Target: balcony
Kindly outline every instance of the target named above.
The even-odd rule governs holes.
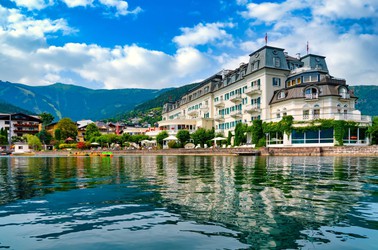
[[[197,116],[198,114],[198,110],[192,110],[188,112],[188,115],[194,117],[192,116]]]
[[[224,120],[224,115],[216,115],[214,118],[215,121],[219,122],[223,122],[225,119]]]
[[[236,111],[232,111],[230,114],[231,117],[235,118],[235,119],[243,117],[242,116],[242,114],[241,110],[234,110]]]
[[[260,105],[256,104],[248,104],[250,105],[246,105],[244,108],[244,112],[251,114],[254,113],[260,113],[261,111]]]
[[[220,108],[225,106],[225,104],[223,98],[219,98],[221,99],[216,103],[214,105],[215,107]]]
[[[236,94],[232,96],[231,96],[229,100],[232,102],[237,103],[238,103],[242,102],[242,98],[241,94]]]
[[[339,100],[344,101],[348,101],[350,98],[350,94],[346,93],[341,93],[343,94],[340,94]]]
[[[305,94],[305,101],[317,101],[318,99],[318,95],[317,93],[313,93],[311,94]]]
[[[261,94],[260,86],[248,86],[247,89],[245,89],[244,93],[249,96],[258,95],[256,94]]]
[[[207,105],[203,105],[200,109],[202,110],[200,111],[207,112],[209,111],[209,106]]]
[[[38,124],[26,123],[22,123],[16,122],[18,123],[14,123],[13,126],[18,127],[32,127],[36,128],[40,125]]]

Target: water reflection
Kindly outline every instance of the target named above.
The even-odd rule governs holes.
[[[96,157],[0,158],[0,233],[4,235],[22,226],[33,232],[24,234],[24,242],[45,239],[65,239],[83,248],[92,247],[76,239],[79,231],[102,245],[122,248],[122,243],[131,242],[137,247],[167,248],[190,246],[195,238],[199,248],[266,248],[290,249],[295,248],[333,248],[358,246],[364,248],[375,246],[378,227],[378,205],[377,201],[378,179],[378,159],[365,157],[253,157],[207,156],[129,156],[110,159]],[[133,233],[135,237],[116,239],[125,230]],[[150,240],[144,245],[143,232],[150,234]],[[106,232],[107,237],[93,238]],[[46,231],[40,232],[41,225]],[[5,245],[0,239],[0,247]],[[57,247],[64,247],[61,242]]]

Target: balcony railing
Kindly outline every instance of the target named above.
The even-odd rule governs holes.
[[[259,104],[248,104],[250,105],[246,105],[244,108],[244,111],[247,113],[256,113],[261,112],[261,109]]]
[[[342,93],[341,95],[340,93],[340,99],[343,100],[343,99],[346,100],[350,99],[350,94],[346,93]]]
[[[230,97],[230,99],[229,99],[231,102],[238,103],[242,101],[242,97],[241,94],[237,93],[239,94],[236,94]]]
[[[220,98],[219,101],[214,104],[215,107],[224,107],[225,105],[223,98]]]
[[[188,112],[189,117],[190,116],[194,116],[198,115],[198,110],[192,110]]]
[[[257,94],[261,94],[261,91],[260,86],[249,86],[245,89],[244,93],[247,95],[251,96]]]
[[[318,98],[318,94],[316,93],[312,93],[314,94],[305,94],[305,100],[311,100],[309,101],[313,100],[317,100]]]
[[[242,113],[241,110],[235,110],[234,112],[233,110],[230,114],[230,116],[234,118],[238,118],[242,117]]]
[[[216,120],[214,121],[222,122],[220,121],[224,121],[224,115],[215,115],[214,119]]]

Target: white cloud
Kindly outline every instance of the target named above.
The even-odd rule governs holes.
[[[29,10],[40,10],[45,8],[54,4],[54,0],[10,0],[16,3],[17,5],[18,6],[27,8]]]
[[[167,87],[177,84],[189,83],[194,79],[200,79],[208,76],[206,72],[213,67],[217,69],[216,65],[209,63],[209,57],[194,48],[187,47],[178,49],[174,54],[170,55],[160,51],[148,50],[137,45],[123,46],[118,46],[111,48],[105,48],[95,44],[75,43],[68,43],[62,46],[49,46],[46,42],[46,36],[54,33],[71,31],[63,19],[54,20],[46,19],[37,20],[22,14],[17,9],[7,9],[0,6],[0,74],[3,80],[34,85],[43,85],[57,82],[72,83],[103,88],[158,88]]]
[[[378,1],[374,0],[341,0],[343,1],[337,0],[322,0],[320,1],[313,2],[315,5],[313,9],[313,14],[317,16],[325,16],[334,19],[338,18],[343,19],[349,18],[356,19],[370,17],[378,17]]]
[[[295,3],[289,0],[281,3],[265,3],[257,4],[251,3],[246,5],[247,11],[242,14],[245,18],[254,20],[254,23],[265,23],[268,25],[266,30],[269,36],[269,45],[285,48],[292,56],[297,53],[306,54],[306,42],[309,41],[310,45],[310,53],[320,54],[327,57],[327,63],[331,74],[337,77],[346,78],[347,82],[352,85],[361,84],[377,84],[378,74],[376,70],[378,66],[378,34],[370,32],[376,28],[369,26],[378,23],[377,16],[378,1],[372,0],[363,1],[355,0],[347,0],[343,1],[333,0],[326,0],[318,1],[312,0]],[[256,44],[248,41],[241,44],[240,48],[252,47]],[[304,10],[309,15],[294,15],[297,10]],[[349,19],[348,23],[342,23],[345,19]]]
[[[69,7],[72,8],[81,6],[85,7],[88,6],[92,6],[92,5],[94,1],[95,0],[60,0],[63,2]]]
[[[99,0],[100,3],[106,6],[111,8],[115,8],[117,10],[116,13],[117,15],[121,15],[136,14],[140,13],[142,10],[140,7],[136,7],[134,10],[130,11],[129,11],[128,7],[128,2],[120,0]]]
[[[247,18],[253,18],[259,20],[259,21],[270,22],[278,21],[284,19],[284,17],[290,13],[295,10],[306,8],[309,5],[305,1],[301,0],[288,0],[282,3],[276,3],[266,2],[259,4],[254,3],[250,3],[246,5],[247,11],[242,12],[242,15]]]
[[[224,43],[225,42],[232,42],[232,36],[227,33],[224,29],[227,28],[233,28],[235,24],[231,23],[210,23],[204,24],[200,23],[193,28],[180,28],[183,33],[182,35],[174,37],[173,41],[182,47],[188,46],[192,46],[203,45],[209,43],[214,43],[215,41]]]

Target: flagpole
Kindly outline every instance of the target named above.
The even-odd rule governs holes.
[[[268,39],[268,34],[266,32],[265,37],[265,45],[267,45]]]

